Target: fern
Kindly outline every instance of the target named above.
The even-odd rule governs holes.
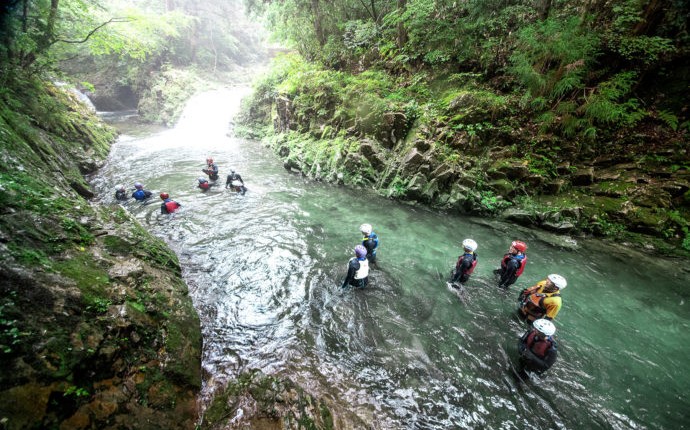
[[[678,129],[679,121],[678,117],[672,113],[668,111],[664,110],[660,110],[658,113],[659,118],[670,128],[675,131]]]

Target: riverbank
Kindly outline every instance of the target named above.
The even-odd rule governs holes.
[[[427,75],[428,82],[404,88],[383,72],[369,71],[356,75],[324,70],[290,55],[277,62],[271,72],[256,85],[256,92],[240,117],[238,131],[243,136],[261,138],[283,159],[286,168],[318,180],[372,188],[384,196],[455,213],[495,217],[561,234],[607,238],[629,242],[668,256],[690,257],[690,168],[686,133],[649,120],[638,127],[592,141],[575,138],[567,139],[538,131],[514,96],[502,94],[469,78],[462,82]]]
[[[162,241],[149,234],[120,206],[106,206],[90,201],[95,195],[84,176],[100,168],[117,133],[103,123],[69,92],[36,78],[15,76],[0,99],[1,156],[0,161],[0,292],[0,367],[0,415],[4,428],[85,428],[110,426],[141,427],[145,422],[149,428],[186,429],[194,427],[197,417],[196,395],[201,385],[200,364],[201,339],[199,321],[182,278],[177,258]]]

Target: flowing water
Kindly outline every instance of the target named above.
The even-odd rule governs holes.
[[[331,404],[339,416],[354,414],[375,429],[523,428],[652,429],[690,427],[688,352],[690,343],[689,273],[677,262],[661,260],[654,255],[592,242],[555,239],[542,231],[415,208],[377,196],[371,192],[310,181],[284,170],[279,159],[256,142],[228,137],[229,122],[247,89],[238,88],[201,95],[191,102],[179,126],[172,130],[149,129],[129,120],[118,125],[124,132],[94,183],[104,203],[113,202],[114,184],[142,181],[149,190],[169,192],[184,208],[173,216],[160,215],[158,198],[150,204],[129,203],[125,205],[147,229],[166,240],[178,254],[196,308],[201,318],[204,339],[203,366],[206,377],[201,401],[244,369],[261,369],[268,374],[288,377]],[[515,377],[516,343],[526,327],[514,315],[517,293],[551,273],[561,273],[569,282],[556,323],[559,352],[557,363],[543,378],[522,382]],[[340,289],[353,248],[361,239],[357,226],[369,222],[380,237],[379,268],[370,274],[370,285],[364,290]],[[520,238],[529,244],[529,263],[523,276],[507,293],[498,289],[492,273],[511,240]],[[445,282],[466,236],[478,241],[479,265],[461,294],[448,289]],[[205,193],[195,187],[206,157],[213,156],[222,174],[217,186]],[[224,189],[224,176],[232,167],[241,174],[249,190],[244,197]]]

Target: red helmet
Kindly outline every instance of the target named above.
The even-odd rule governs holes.
[[[511,244],[512,248],[513,247],[520,252],[524,252],[523,253],[527,250],[527,244],[521,241],[513,241]]]
[[[169,194],[164,192],[163,192],[161,193],[160,194],[160,198],[164,200],[169,198]]]

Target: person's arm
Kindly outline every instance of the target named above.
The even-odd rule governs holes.
[[[359,263],[355,258],[348,263],[348,271],[345,279],[342,284],[341,288],[345,288],[349,284],[351,280],[353,280],[356,272],[359,268]]]
[[[528,362],[528,367],[530,370],[543,371],[547,370],[550,366],[545,359],[540,358],[535,354],[528,348],[525,348],[523,352],[522,351],[522,355]],[[545,358],[549,356],[548,352]],[[555,358],[553,358],[552,365]]]
[[[556,347],[551,347],[553,348],[550,348],[543,360],[545,365],[546,366],[544,370],[549,369],[555,362],[557,358],[557,351]]]
[[[501,276],[499,283],[499,287],[506,288],[510,285],[507,284],[512,280],[514,276],[517,271],[519,262],[518,264],[515,259],[511,259],[507,262],[506,267]]]
[[[545,318],[551,320],[555,318],[559,311],[561,303],[557,299],[551,298],[546,298],[543,303],[546,310]]]
[[[165,203],[162,203],[160,208],[161,214],[168,214],[167,208]]]
[[[241,176],[242,175],[236,174],[236,179],[240,181],[243,186],[244,184],[243,180]]]

